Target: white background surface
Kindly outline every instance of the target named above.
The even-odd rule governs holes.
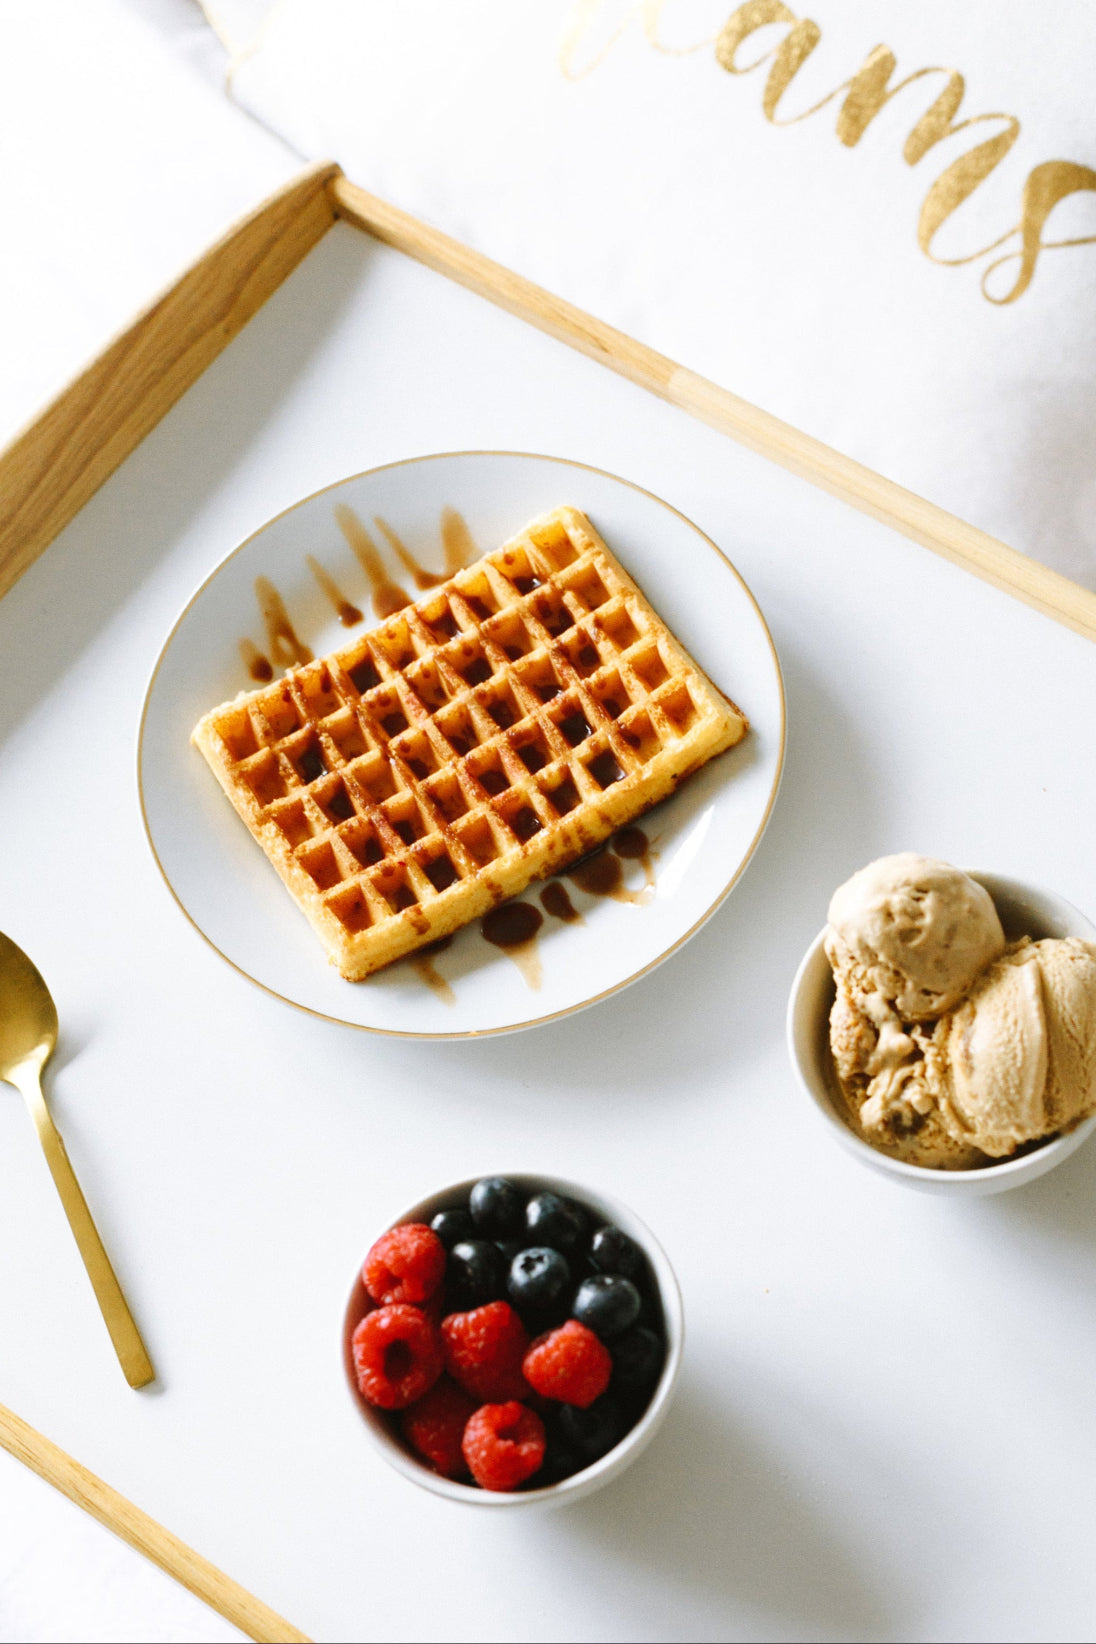
[[[794,1088],[781,1037],[787,987],[835,883],[874,854],[909,847],[1043,882],[1093,912],[1091,725],[1096,661],[1091,645],[788,476],[436,277],[338,227],[0,606],[0,926],[31,953],[54,989],[63,1031],[49,1089],[68,1147],[162,1375],[157,1390],[137,1396],[122,1381],[17,1094],[0,1101],[0,1314],[6,1323],[0,1398],[316,1638],[1081,1639],[1091,1635],[1096,1458],[1088,1367],[1096,1350],[1096,1152],[1090,1147],[1033,1187],[984,1204],[942,1205],[877,1180],[835,1148]],[[772,825],[744,880],[712,923],[664,969],[599,1009],[529,1035],[441,1047],[375,1040],[291,1012],[227,969],[186,925],[161,883],[139,827],[133,767],[138,712],[153,660],[183,601],[226,549],[289,501],[342,474],[416,451],[521,447],[588,461],[647,485],[695,519],[732,557],[762,604],[781,654],[789,698],[789,763]],[[598,1497],[551,1518],[490,1522],[414,1492],[369,1451],[339,1382],[338,1320],[357,1260],[390,1213],[440,1182],[498,1167],[542,1169],[586,1180],[627,1201],[657,1231],[681,1278],[690,1335],[681,1392],[664,1430],[632,1471]],[[6,1528],[0,1637],[233,1637],[77,1515],[1,1457]],[[271,150],[236,162],[222,143],[219,184],[193,188],[192,218],[268,188],[285,159]],[[4,321],[31,376],[50,303]],[[87,245],[88,284],[108,288]]]

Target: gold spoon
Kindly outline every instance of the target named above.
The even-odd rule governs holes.
[[[69,1161],[62,1140],[47,1110],[40,1077],[57,1044],[58,1013],[44,980],[24,951],[0,932],[0,1078],[22,1092],[124,1374],[131,1387],[139,1388],[154,1380],[155,1373]]]

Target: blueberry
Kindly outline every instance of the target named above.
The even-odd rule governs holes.
[[[523,1249],[511,1262],[507,1287],[511,1301],[519,1310],[526,1309],[533,1312],[546,1312],[560,1301],[570,1287],[571,1277],[567,1261],[557,1250],[543,1246]]]
[[[525,1241],[519,1238],[513,1238],[504,1240],[496,1241],[498,1248],[502,1254],[508,1270],[514,1258],[527,1247]]]
[[[617,1227],[609,1225],[597,1230],[591,1243],[590,1257],[595,1267],[602,1272],[619,1274],[635,1282],[639,1281],[643,1275],[645,1264],[643,1253],[635,1241]]]
[[[446,1275],[448,1296],[454,1310],[466,1311],[504,1297],[506,1285],[506,1265],[504,1257],[495,1244],[482,1240],[459,1241],[449,1252]]]
[[[551,1192],[542,1192],[530,1199],[525,1208],[525,1226],[530,1242],[554,1248],[569,1256],[583,1242],[586,1231],[586,1217],[577,1206]]]
[[[564,1406],[552,1404],[543,1414],[546,1443],[546,1449],[541,1471],[536,1476],[541,1484],[555,1483],[580,1471],[589,1463],[580,1446],[575,1443],[574,1433],[566,1431],[560,1420]]]
[[[589,1465],[612,1449],[623,1435],[626,1428],[626,1419],[618,1402],[610,1393],[604,1395],[585,1409],[567,1405],[563,1406],[555,1419],[555,1434],[560,1448],[577,1456],[583,1466]]]
[[[469,1210],[480,1236],[485,1238],[502,1239],[521,1234],[526,1197],[515,1184],[503,1178],[488,1178],[478,1181],[472,1188],[469,1200]]]
[[[582,1469],[586,1464],[582,1457],[559,1436],[549,1426],[546,1433],[546,1450],[543,1463],[534,1480],[535,1487],[553,1484],[571,1476]]]
[[[652,1296],[647,1290],[641,1290],[641,1307],[636,1323],[651,1329],[655,1334],[664,1337],[665,1331],[664,1320],[660,1302],[656,1295]]]
[[[641,1309],[641,1297],[635,1285],[628,1279],[616,1274],[599,1273],[581,1283],[575,1298],[572,1311],[574,1317],[604,1339],[618,1335],[635,1323]]]
[[[579,1252],[570,1254],[567,1257],[572,1279],[572,1301],[581,1284],[588,1278],[594,1276],[596,1272],[587,1255]]]
[[[634,1325],[620,1334],[614,1341],[612,1351],[614,1380],[623,1387],[634,1388],[650,1386],[658,1376],[663,1360],[663,1345],[658,1335],[652,1330],[642,1325]]]
[[[452,1209],[439,1212],[431,1221],[430,1226],[447,1250],[451,1250],[459,1242],[475,1239],[475,1226],[468,1211],[463,1209]]]

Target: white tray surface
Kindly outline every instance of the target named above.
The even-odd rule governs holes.
[[[338,227],[1,605],[0,926],[32,954],[56,994],[64,1037],[49,1086],[68,1147],[163,1377],[157,1391],[135,1396],[120,1378],[17,1094],[0,1101],[0,1305],[5,1341],[2,1399],[317,1639],[1084,1638],[1095,1603],[1096,1430],[1089,1418],[1096,1325],[1092,1280],[1096,1147],[1085,1148],[1052,1176],[1003,1199],[953,1205],[902,1192],[846,1159],[802,1105],[784,1055],[786,989],[836,882],[874,855],[907,847],[1045,883],[1093,912],[1091,719],[1096,658],[1092,646],[401,257]],[[741,884],[704,930],[660,970],[600,1007],[526,1034],[454,1045],[375,1039],[292,1011],[226,967],[178,913],[147,850],[135,798],[134,745],[143,690],[166,633],[190,593],[227,550],[282,507],[344,474],[420,452],[475,448],[544,451],[619,473],[668,499],[722,546],[757,595],[781,651],[789,702],[789,757],[774,820]],[[683,1287],[689,1336],[681,1395],[663,1431],[634,1470],[588,1503],[546,1518],[465,1513],[414,1490],[373,1456],[345,1398],[337,1350],[340,1311],[359,1256],[390,1214],[442,1182],[508,1166],[584,1179],[630,1204],[667,1247]]]

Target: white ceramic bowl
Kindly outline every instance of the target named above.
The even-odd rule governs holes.
[[[1036,1179],[1076,1151],[1096,1128],[1096,1116],[1018,1158],[967,1171],[946,1171],[904,1163],[877,1151],[855,1133],[843,1117],[844,1109],[829,1048],[828,1019],[835,993],[833,975],[823,947],[824,929],[810,946],[795,976],[786,1019],[789,1053],[801,1085],[835,1140],[867,1167],[917,1190],[956,1197],[976,1197],[998,1193]],[[1070,903],[1050,892],[1013,879],[973,870],[966,870],[991,893],[1008,940],[1027,935],[1036,939],[1073,937],[1096,942],[1096,926]]]
[[[679,1287],[667,1256],[645,1224],[621,1203],[572,1182],[554,1177],[506,1172],[484,1173],[501,1174],[530,1194],[547,1190],[573,1200],[592,1213],[595,1220],[616,1225],[645,1251],[661,1304],[666,1338],[665,1363],[649,1404],[639,1421],[604,1457],[570,1477],[551,1485],[514,1492],[493,1492],[447,1479],[436,1473],[402,1443],[394,1417],[366,1403],[357,1390],[352,1361],[351,1340],[354,1329],[367,1309],[359,1268],[345,1314],[342,1347],[344,1367],[351,1397],[368,1433],[386,1461],[414,1483],[450,1500],[485,1508],[556,1506],[585,1497],[622,1473],[647,1446],[666,1417],[679,1375],[684,1337],[683,1309]],[[465,1206],[477,1177],[445,1188],[413,1205],[376,1232],[376,1238],[389,1227],[412,1222],[428,1224],[438,1211]]]

